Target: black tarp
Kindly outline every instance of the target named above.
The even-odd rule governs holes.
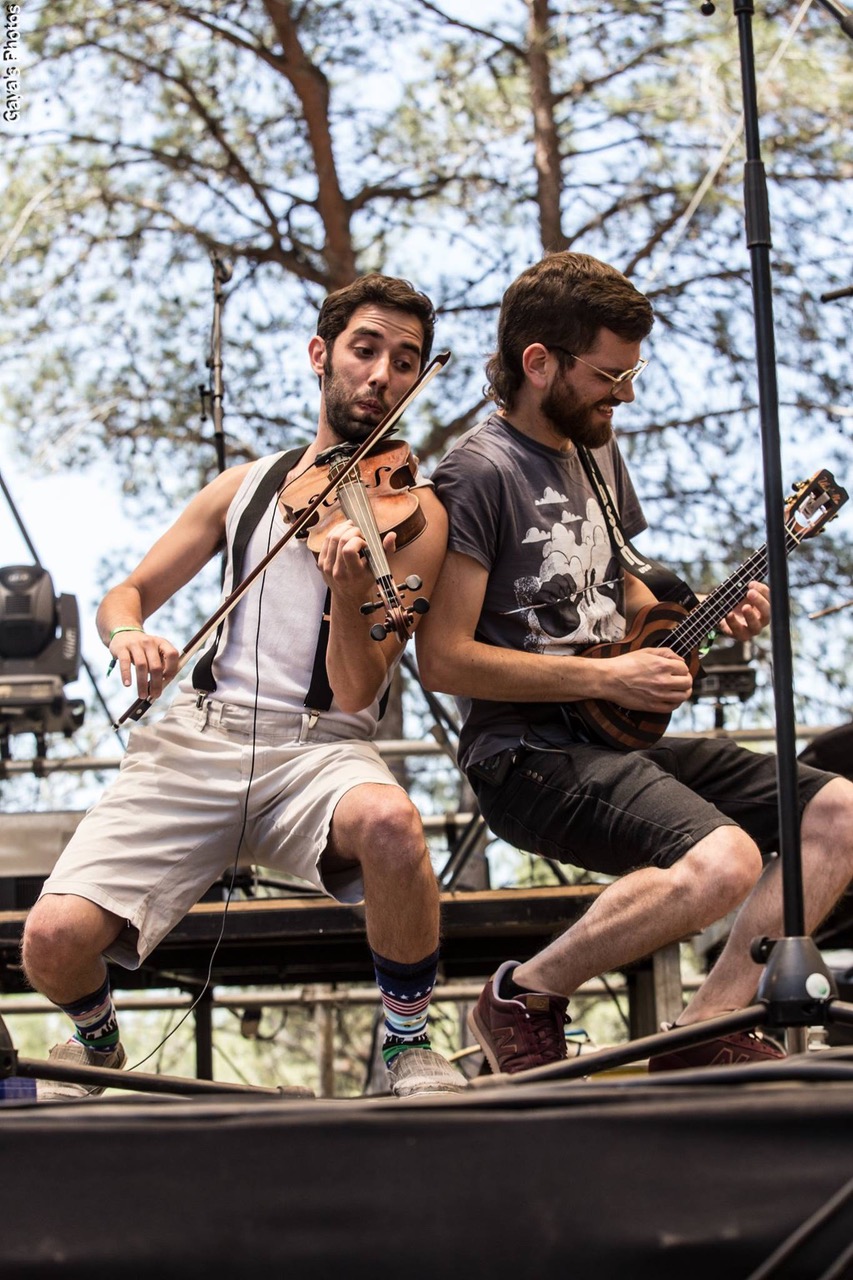
[[[287,1280],[403,1276],[409,1280],[565,1278],[582,1280],[744,1280],[812,1217],[819,1226],[768,1278],[808,1280],[853,1275],[839,1261],[853,1237],[853,1081],[850,1051],[832,1050],[762,1068],[736,1067],[652,1078],[632,1076],[515,1086],[472,1087],[463,1095],[405,1103],[388,1098],[334,1100],[106,1098],[76,1103],[0,1107],[3,1184],[0,1275],[13,1277],[153,1274],[158,1277],[279,1276]]]

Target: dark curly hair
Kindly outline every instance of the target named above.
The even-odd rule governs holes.
[[[317,333],[330,348],[339,334],[345,329],[355,311],[362,306],[371,304],[408,313],[420,320],[423,331],[423,345],[421,355],[421,369],[425,367],[430,355],[434,336],[435,314],[433,304],[425,294],[416,290],[408,280],[376,273],[371,273],[359,277],[350,284],[328,294],[321,307],[317,325]]]
[[[651,330],[654,319],[652,307],[647,298],[618,270],[592,256],[570,252],[554,252],[520,274],[506,290],[500,308],[497,348],[486,364],[487,394],[501,407],[511,409],[524,379],[522,360],[524,349],[536,342],[557,345],[581,355],[591,349],[601,328],[608,328],[624,340],[635,341],[645,338]]]

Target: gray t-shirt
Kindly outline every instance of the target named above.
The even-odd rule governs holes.
[[[495,413],[462,436],[435,470],[432,478],[450,520],[449,548],[472,557],[490,572],[476,635],[477,641],[498,646],[549,655],[569,655],[593,643],[622,640],[626,631],[623,571],[613,552],[606,521],[575,450],[567,455],[532,441]],[[559,724],[559,705],[457,699],[463,721],[458,757],[463,768],[518,742],[532,725],[545,721]],[[647,527],[635,490],[614,439],[594,453],[629,539]]]

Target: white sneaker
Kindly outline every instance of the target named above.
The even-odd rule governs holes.
[[[428,1049],[413,1047],[400,1052],[386,1065],[392,1094],[396,1097],[403,1098],[462,1092],[468,1085],[468,1081],[442,1056]]]
[[[89,1049],[73,1037],[67,1042],[55,1045],[49,1052],[47,1061],[69,1066],[89,1066],[120,1069],[126,1064],[126,1053],[120,1042],[110,1051],[105,1053]],[[102,1094],[106,1086],[92,1085],[56,1080],[36,1080],[36,1092],[38,1101],[79,1099]]]

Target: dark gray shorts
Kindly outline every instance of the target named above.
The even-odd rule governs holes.
[[[545,751],[518,747],[514,763],[496,784],[469,775],[484,818],[494,835],[521,849],[596,872],[618,875],[641,866],[669,867],[712,830],[728,824],[744,828],[765,855],[778,850],[776,755],[754,752],[726,739],[670,739],[649,750],[625,753],[583,743]],[[799,817],[812,797],[836,775],[798,763]]]

